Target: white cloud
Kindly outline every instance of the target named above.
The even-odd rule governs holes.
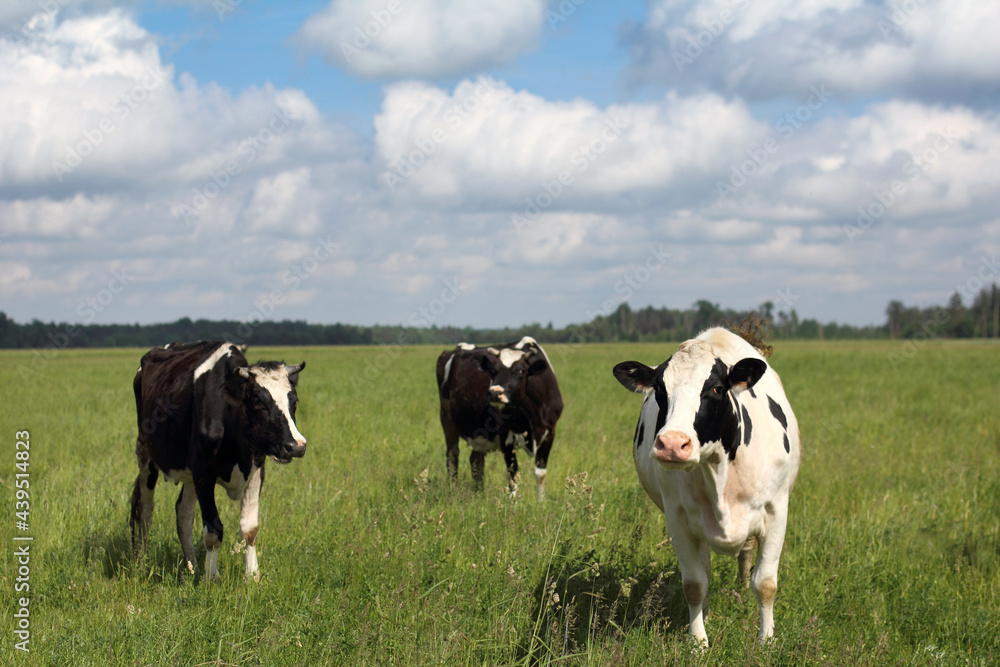
[[[395,197],[449,207],[505,209],[516,212],[619,206],[618,198],[634,196],[646,201],[662,199],[665,189],[691,182],[723,168],[731,145],[749,142],[767,129],[752,118],[743,103],[708,94],[681,97],[671,94],[658,102],[612,105],[603,109],[588,101],[551,102],[533,93],[515,90],[501,82],[483,79],[461,83],[450,93],[425,83],[409,82],[388,86],[381,113],[374,119],[376,148],[386,167],[380,181]],[[684,189],[677,186],[672,195],[686,197]]]
[[[243,215],[250,228],[257,231],[294,231],[298,235],[308,235],[318,232],[320,227],[317,205],[320,194],[312,183],[310,170],[307,166],[292,170],[284,171],[274,176],[260,179],[255,185],[252,197]]]
[[[655,83],[681,89],[711,88],[739,94],[749,100],[798,96],[812,85],[825,82],[843,98],[868,95],[901,94],[926,100],[946,100],[958,94],[987,95],[994,99],[1000,91],[1000,43],[992,37],[1000,30],[1000,14],[989,0],[958,3],[890,2],[865,3],[860,0],[828,0],[805,3],[790,0],[762,3],[739,0],[661,0],[652,3],[647,19],[624,40],[632,52],[631,78],[634,84]]]
[[[328,62],[362,78],[436,77],[441,75],[472,72],[480,68],[509,62],[521,53],[534,47],[544,20],[545,0],[332,0],[329,6],[308,18],[295,37],[303,49],[320,52]]]
[[[351,133],[321,113],[305,91],[263,83],[234,90],[195,78],[165,61],[157,40],[125,12],[80,12],[38,27],[31,39],[0,41],[0,247],[0,292],[15,319],[79,320],[78,305],[104,289],[112,270],[125,269],[135,280],[98,315],[98,321],[164,321],[180,317],[245,318],[278,290],[282,299],[268,316],[324,322],[410,322],[458,281],[461,294],[429,323],[492,326],[533,321],[580,322],[619,304],[683,307],[702,297],[729,306],[752,306],[791,288],[801,317],[877,322],[888,299],[949,292],[982,254],[1000,251],[994,193],[1000,188],[1000,117],[973,104],[940,103],[931,95],[904,96],[925,43],[942,48],[940,62],[926,62],[926,71],[958,88],[993,75],[992,44],[979,41],[968,51],[949,47],[977,35],[978,6],[941,20],[941,35],[925,34],[938,9],[925,5],[885,39],[876,31],[880,9],[854,2],[793,3],[750,4],[740,20],[714,40],[692,66],[711,75],[640,100],[601,105],[583,97],[557,101],[499,80],[465,80],[448,89],[415,80],[388,84],[369,140]],[[642,39],[668,45],[721,13],[728,0],[654,4]],[[391,79],[412,66],[443,73],[442,50],[393,39],[369,45],[372,71]],[[496,10],[496,25],[477,31],[480,40],[520,25],[508,51],[484,46],[482,52],[506,62],[532,45],[541,24],[512,3]],[[907,187],[852,244],[843,228],[898,179]],[[480,47],[451,32],[440,45],[459,72],[484,65]],[[115,123],[61,182],[51,166],[92,137],[106,119]],[[831,109],[803,107],[820,65],[833,82]],[[369,15],[376,5],[334,3],[325,11],[342,23]],[[414,12],[414,20],[442,28],[472,9],[464,5],[456,14]],[[665,251],[671,256],[636,289],[623,282]],[[891,93],[847,104],[871,75]],[[723,200],[717,186],[749,162],[753,171]],[[381,33],[387,40],[406,17],[418,4],[409,4]],[[771,94],[794,99],[762,107],[751,100]],[[775,142],[760,166],[752,161],[769,139]],[[754,82],[758,62],[769,63],[768,76]],[[531,220],[520,229],[511,222],[514,213]],[[865,57],[884,64],[863,69]],[[795,124],[775,125],[790,113]]]
[[[29,236],[40,236],[53,238],[95,238],[97,231],[112,215],[117,207],[117,203],[112,197],[100,196],[93,198],[78,193],[72,197],[61,201],[45,197],[30,199],[0,200],[0,217],[3,221],[4,232]]]
[[[202,86],[187,73],[176,77],[172,66],[162,63],[156,40],[119,9],[105,14],[80,16],[41,28],[31,41],[0,41],[0,115],[9,120],[0,127],[0,188],[43,188],[64,194],[76,191],[110,192],[168,186],[215,188],[222,181],[248,180],[245,174],[266,173],[298,154],[357,150],[345,133],[323,123],[314,104],[298,89],[279,90],[270,85],[248,88],[235,96],[212,83]],[[180,201],[189,205],[193,193]]]

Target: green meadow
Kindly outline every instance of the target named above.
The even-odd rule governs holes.
[[[860,665],[1000,665],[1000,346],[983,342],[933,341],[904,350],[900,341],[776,343],[771,363],[780,374],[801,428],[804,456],[792,497],[775,610],[776,638],[757,643],[757,609],[752,592],[736,588],[736,560],[713,555],[708,651],[695,651],[686,636],[687,614],[676,560],[663,521],[637,482],[630,445],[641,399],[617,385],[611,366],[628,358],[659,364],[676,344],[548,345],[566,405],[550,460],[546,501],[538,502],[531,472],[511,495],[499,453],[488,456],[484,491],[473,492],[465,444],[457,485],[447,479],[433,368],[440,348],[250,348],[248,358],[308,362],[299,385],[298,425],[309,441],[307,455],[284,467],[269,461],[261,503],[260,582],[244,581],[237,505],[216,491],[226,532],[220,560],[221,582],[209,584],[183,570],[173,511],[179,488],[160,481],[147,553],[131,558],[128,522],[136,427],[131,381],[143,350],[67,350],[42,363],[31,351],[0,351],[5,380],[0,388],[2,523],[0,662],[5,665]],[[15,529],[16,431],[30,431],[30,529]],[[30,596],[30,653],[17,650],[14,613],[21,596]],[[19,573],[13,536],[30,536],[29,593],[15,593]]]

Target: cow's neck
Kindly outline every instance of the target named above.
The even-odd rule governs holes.
[[[730,471],[730,462],[724,452],[720,451],[710,455],[702,465],[698,466],[698,472],[701,476],[704,483],[705,492],[715,518],[721,528],[725,529],[729,519],[729,508],[725,496],[725,491]]]

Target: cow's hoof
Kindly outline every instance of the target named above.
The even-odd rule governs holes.
[[[689,637],[691,646],[691,652],[697,654],[707,652],[709,645],[707,637],[701,638],[692,635]]]

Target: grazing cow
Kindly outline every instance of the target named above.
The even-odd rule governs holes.
[[[133,382],[139,430],[136,446],[139,473],[135,481],[131,503],[132,546],[137,552],[144,546],[153,512],[155,483],[161,470],[166,481],[184,484],[176,504],[177,531],[189,569],[193,571],[195,556],[193,541],[194,508],[196,500],[201,510],[206,551],[205,576],[210,580],[218,577],[218,550],[224,534],[215,499],[215,484],[223,486],[231,499],[241,501],[240,529],[245,542],[246,576],[257,578],[259,572],[255,546],[258,530],[258,502],[264,478],[264,462],[268,455],[281,464],[305,454],[306,440],[295,425],[298,375],[306,363],[288,367],[282,362],[266,361],[250,366],[240,347],[222,342],[203,341],[190,343],[175,343],[148,351],[143,357]]]
[[[522,447],[535,458],[535,471],[539,497],[543,498],[547,461],[554,439],[556,423],[562,413],[563,405],[556,377],[545,351],[533,338],[526,336],[516,343],[501,346],[479,347],[464,343],[440,355],[437,362],[437,377],[440,399],[440,417],[446,441],[448,471],[454,480],[458,476],[458,438],[464,438],[472,448],[470,463],[476,488],[482,488],[485,453],[502,449],[512,486],[518,471],[515,449]]]
[[[773,605],[777,584],[777,571],[786,528],[788,498],[799,467],[800,447],[797,423],[777,374],[750,343],[726,329],[713,328],[680,345],[674,355],[655,368],[631,360],[614,366],[614,375],[625,388],[645,395],[634,438],[634,460],[642,487],[663,512],[679,563],[690,614],[690,634],[707,646],[703,615],[708,593],[711,548],[719,553],[739,557],[739,579],[745,587],[753,548],[759,548],[751,582],[760,607],[760,640],[773,636]]]

